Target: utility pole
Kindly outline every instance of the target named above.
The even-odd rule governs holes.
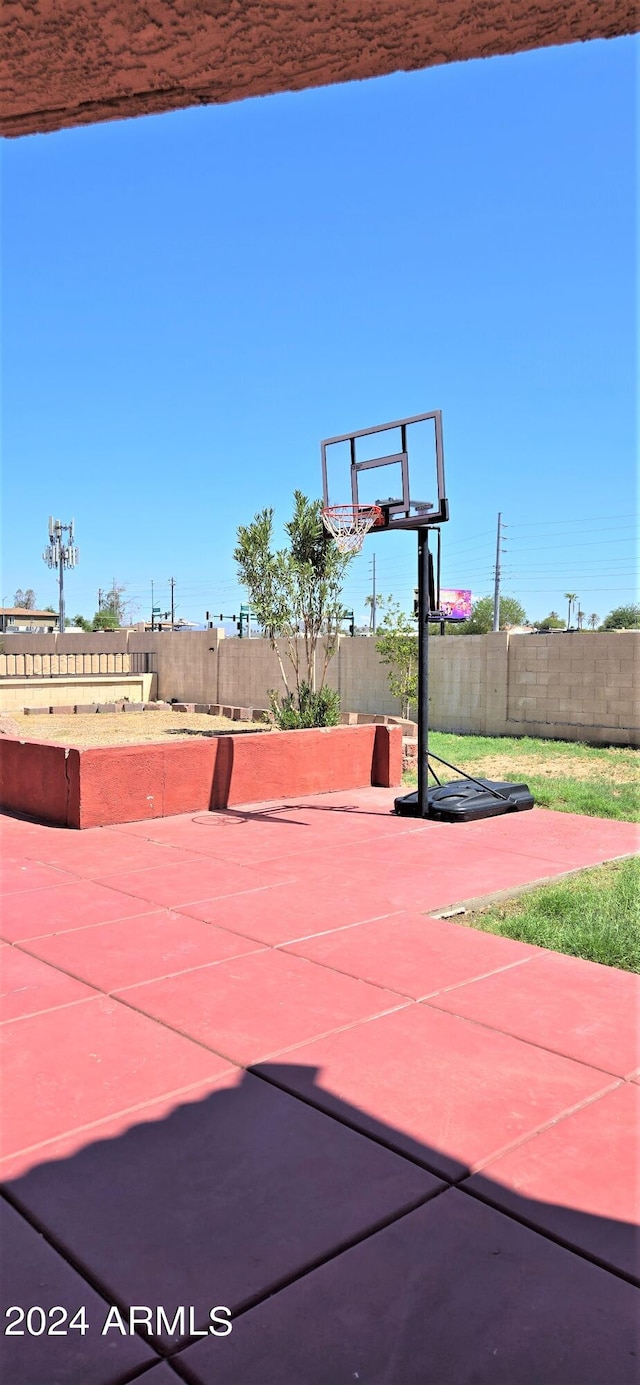
[[[502,540],[502,531],[504,527],[502,523],[502,515],[499,511],[497,525],[497,535],[494,592],[493,621],[493,632],[499,631],[500,625],[500,593],[501,571],[501,553],[504,551],[501,546]]]
[[[65,627],[64,578],[64,568],[74,568],[79,560],[79,550],[73,543],[73,535],[74,523],[73,518],[67,526],[50,516],[48,525],[49,533],[49,546],[42,552],[43,559],[49,567],[58,569],[59,594],[59,631],[64,635]],[[66,531],[69,539],[64,543],[63,535]]]
[[[372,594],[371,605],[370,628],[374,635],[376,632],[376,557],[374,553],[372,556]]]
[[[171,620],[172,628],[174,623],[175,609],[174,596],[175,580],[172,576],[169,580],[171,589]]]
[[[103,606],[103,590],[98,588],[98,611],[101,611]]]

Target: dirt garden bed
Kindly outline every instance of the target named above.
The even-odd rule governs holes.
[[[69,746],[88,747],[162,743],[168,740],[185,740],[195,736],[210,737],[223,733],[263,732],[270,730],[268,726],[255,722],[241,724],[227,717],[198,713],[181,713],[168,709],[154,711],[105,713],[38,716],[14,712],[9,719],[12,723],[10,734],[22,740],[37,741]]]

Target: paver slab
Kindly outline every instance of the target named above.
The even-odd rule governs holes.
[[[368,890],[372,884],[376,890],[379,915],[401,909],[425,913],[504,890],[516,890],[523,885],[552,878],[564,872],[565,867],[552,859],[493,849],[480,841],[473,847],[459,836],[455,843],[449,838],[445,845],[416,833],[416,842],[409,845],[406,838],[395,841],[382,852],[378,845],[373,861],[370,852],[358,858],[349,847],[337,847],[331,853],[330,862],[317,850],[286,858],[280,857],[268,862],[271,869],[278,867],[284,872],[285,860],[291,874],[304,883],[306,892],[327,890],[335,900],[335,892],[331,882],[345,878],[353,885]]]
[[[301,1046],[288,1054],[288,1064],[263,1063],[256,1069],[293,1092],[452,1179],[459,1178],[570,1109],[614,1084],[612,1079],[595,1070],[421,1004],[414,1005]]]
[[[8,945],[3,951],[0,967],[0,1022],[8,1021],[83,999],[93,995],[94,991],[79,981]]]
[[[14,942],[53,934],[151,911],[154,906],[149,902],[90,881],[79,880],[69,877],[67,884],[14,894],[4,898],[0,910],[0,931],[5,939]]]
[[[4,1199],[0,1199],[0,1220],[3,1251],[2,1264],[2,1306],[1,1373],[6,1385],[97,1385],[113,1385],[131,1371],[157,1359],[156,1353],[138,1337],[110,1333],[105,1337],[100,1333],[108,1313],[108,1304],[54,1248]],[[19,1323],[15,1314],[6,1319],[5,1310],[12,1305],[34,1310],[29,1325],[38,1333],[43,1319],[37,1309],[44,1309],[45,1333],[35,1336],[27,1330],[26,1317]],[[68,1326],[82,1306],[85,1310],[86,1332]],[[8,1325],[18,1328],[22,1335],[5,1335]]]
[[[208,1098],[219,1084],[230,1081],[232,1076],[240,1080],[242,1070],[226,1064],[220,1076],[199,1081],[159,1097],[147,1098],[125,1109],[63,1132],[44,1142],[35,1149],[9,1156],[0,1161],[0,1176],[5,1190],[11,1181],[20,1179],[27,1171],[40,1165],[54,1161],[70,1160],[86,1148],[102,1141],[116,1142],[131,1129],[146,1124],[161,1124],[178,1109]]]
[[[284,884],[276,883],[259,890],[220,899],[199,900],[184,906],[179,912],[226,928],[268,944],[274,945],[320,933],[378,916],[381,907],[378,887],[372,881],[368,886],[354,885],[346,877],[340,887],[339,908],[333,895],[324,889],[306,890],[298,879]]]
[[[483,842],[495,848],[514,850],[523,854],[542,855],[554,859],[568,869],[594,865],[621,855],[637,852],[640,847],[640,828],[635,824],[538,808],[530,812],[479,821],[465,825],[465,834],[472,843]]]
[[[70,873],[58,868],[51,867],[30,859],[26,855],[10,858],[4,856],[0,863],[0,896],[5,897],[18,893],[40,890],[50,886],[63,886],[71,881]]]
[[[29,845],[28,853],[30,857],[43,863],[56,866],[83,878],[91,879],[113,873],[152,868],[174,862],[190,863],[194,852],[136,837],[125,838],[124,834],[114,834],[101,827],[79,832],[58,832],[54,838],[45,844],[38,842]]]
[[[103,1283],[113,1303],[194,1306],[199,1331],[206,1325],[211,1306],[224,1305],[233,1311],[406,1210],[438,1192],[441,1185],[431,1175],[255,1077],[222,1079],[205,1100],[176,1108],[165,1120],[132,1127],[121,1138],[102,1140],[82,1149],[75,1157],[42,1164],[10,1185],[11,1194],[29,1215],[41,1221],[80,1266]]]
[[[249,1064],[325,1033],[406,1004],[397,994],[339,974],[302,959],[269,950],[257,952],[212,966],[204,966],[176,976],[118,991],[124,1001],[239,1064]]]
[[[2,1025],[0,1033],[2,1051],[5,1115],[2,1125],[2,1156],[29,1150],[69,1130],[86,1125],[137,1104],[221,1074],[230,1065],[222,1059],[112,999],[100,996]]]
[[[630,1074],[637,1068],[640,1055],[640,977],[632,973],[542,949],[523,967],[472,982],[426,1002],[564,1055],[622,1077]]]
[[[456,1190],[450,1190],[329,1262],[239,1318],[229,1339],[203,1341],[181,1353],[180,1363],[192,1385],[287,1385],[361,1381],[371,1385],[446,1385],[604,1385],[637,1385],[638,1293],[634,1288]]]
[[[223,960],[259,949],[261,945],[239,935],[168,910],[159,910],[136,917],[63,933],[27,942],[22,945],[36,956],[104,991],[109,991],[181,972],[198,966]]]
[[[283,950],[379,985],[384,985],[416,1000],[472,978],[526,962],[538,950],[517,942],[423,915],[399,914],[328,932],[291,944]]]
[[[632,1083],[624,1083],[486,1166],[470,1180],[469,1185],[504,1210],[526,1218],[530,1223],[619,1271],[640,1279],[640,1184],[637,1141],[640,1130],[640,1090]]]
[[[226,896],[257,889],[266,884],[261,871],[232,862],[194,855],[187,862],[171,863],[148,869],[124,872],[100,877],[100,883],[166,908],[173,908],[200,899]],[[279,869],[276,878],[292,878]]]

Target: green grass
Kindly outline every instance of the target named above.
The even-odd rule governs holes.
[[[640,751],[624,747],[597,747],[575,742],[548,741],[527,737],[517,738],[468,736],[431,732],[428,744],[433,753],[477,776],[527,782],[539,806],[585,815],[635,822],[640,821]],[[443,780],[453,777],[449,771],[436,765],[436,771]],[[416,782],[416,773],[408,772],[404,781],[410,785]]]
[[[584,815],[633,822],[640,822],[640,791],[636,785],[629,783],[610,783],[606,781],[574,780],[567,778],[555,778],[543,779],[530,775],[527,780],[537,806]]]
[[[640,858],[636,857],[585,871],[554,884],[547,885],[467,915],[463,921],[472,927],[595,962],[640,973]]]

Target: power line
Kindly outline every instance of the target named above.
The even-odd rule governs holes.
[[[595,523],[599,525],[603,523],[616,522],[622,519],[625,523],[629,522],[629,517],[627,513],[624,515],[616,516],[568,517],[564,519],[555,521],[541,521],[520,523],[514,521],[510,527],[517,528],[544,528],[558,525],[565,527],[569,524],[588,524]]]

